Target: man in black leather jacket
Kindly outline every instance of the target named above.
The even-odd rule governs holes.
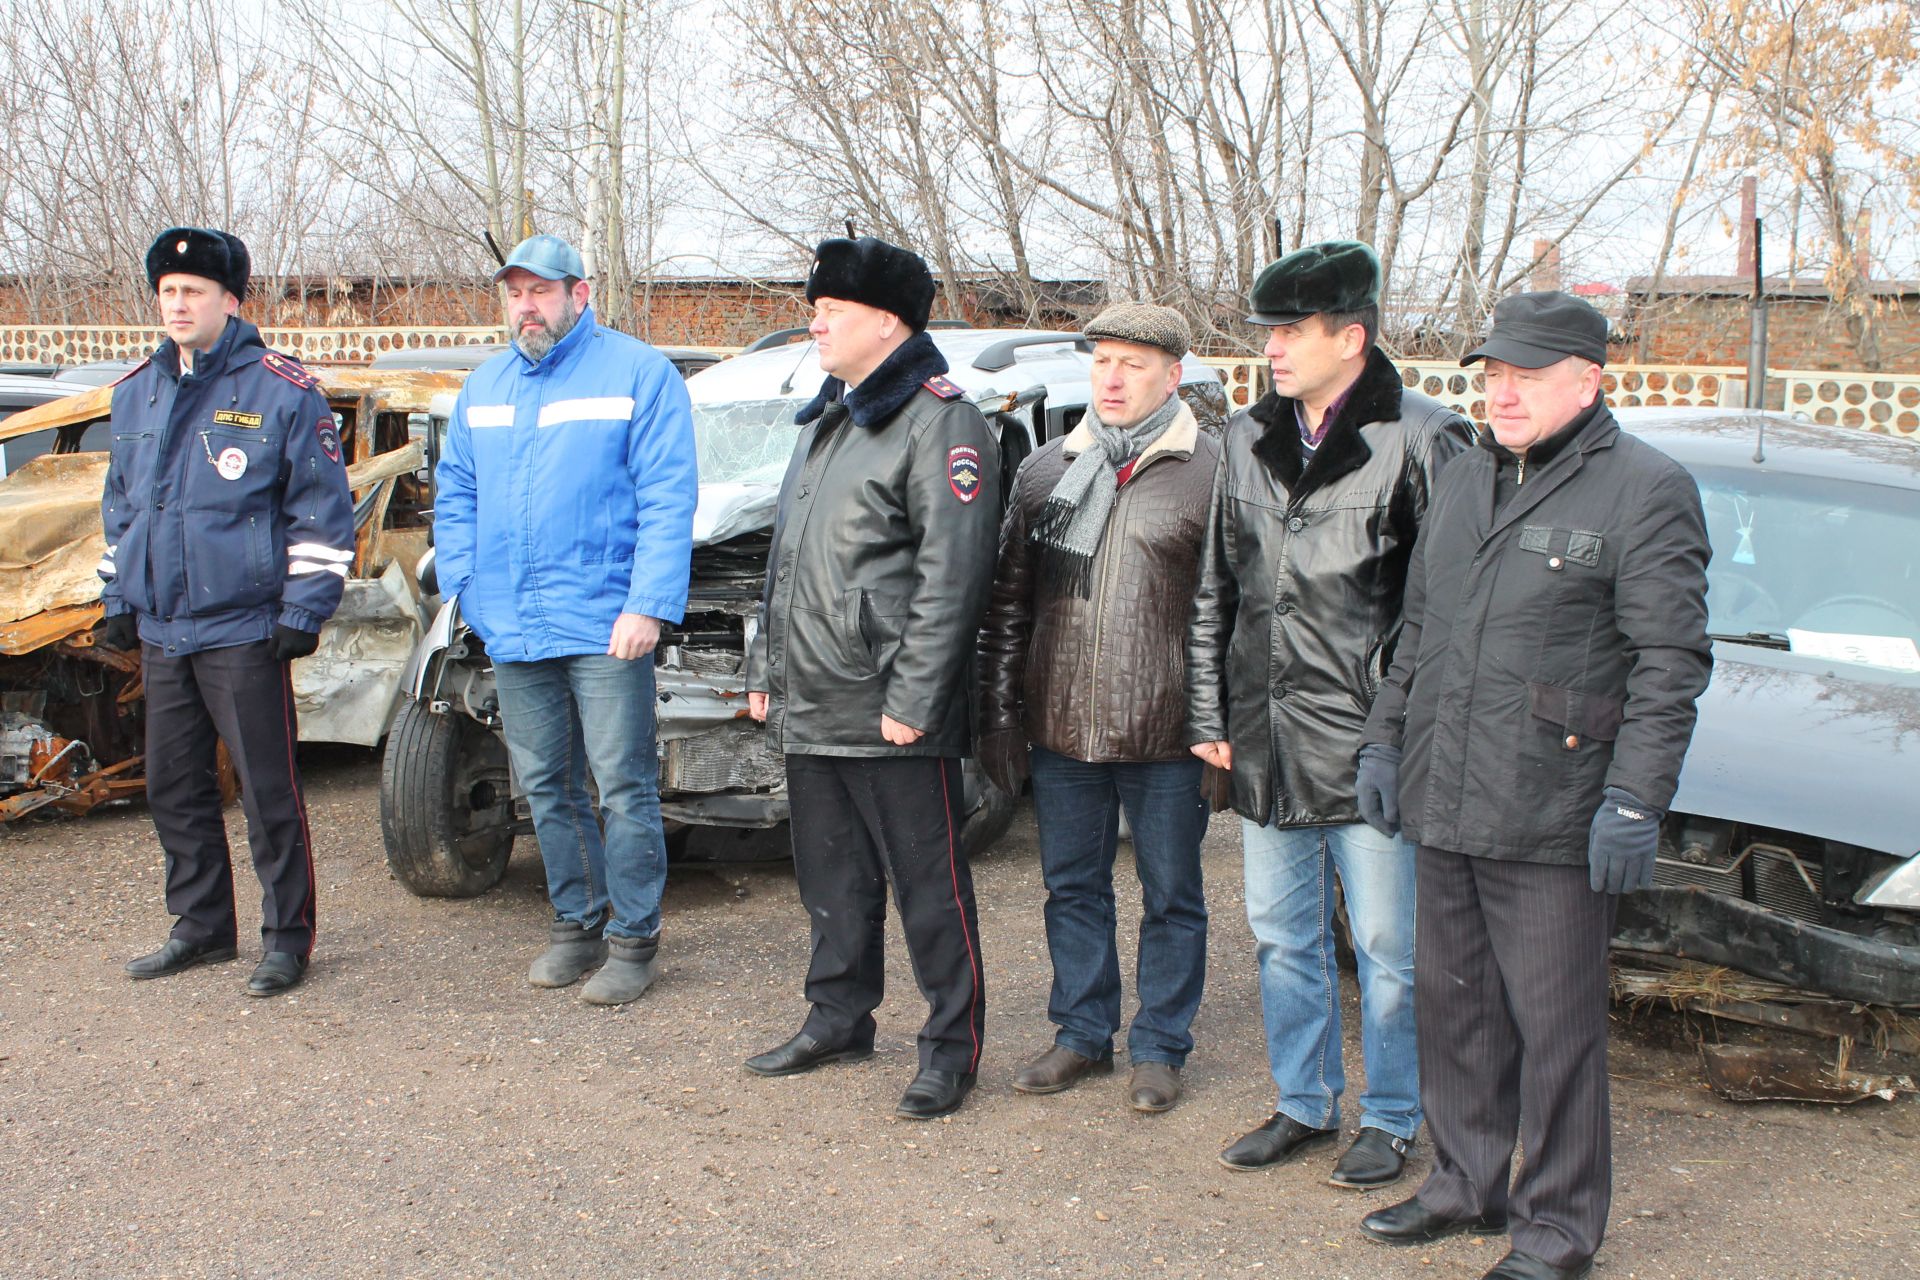
[[[746,1064],[759,1075],[784,1075],[871,1054],[881,997],[886,884],[891,879],[917,981],[931,1008],[919,1037],[919,1072],[901,1099],[898,1115],[924,1120],[958,1109],[973,1086],[984,1037],[982,966],[970,873],[960,850],[961,758],[970,753],[973,650],[992,582],[999,511],[997,447],[982,416],[945,377],[946,361],[924,331],[935,292],[931,274],[918,255],[873,238],[827,240],[819,246],[805,294],[816,310],[810,329],[828,379],[797,418],[803,425],[781,491],[759,624],[748,658],[749,709],[786,757],[796,877],[812,926],[812,955],[805,989],[812,1008],[798,1035]]]
[[[1189,635],[1190,740],[1204,760],[1233,772],[1233,806],[1241,814],[1248,918],[1256,943],[1270,1069],[1278,1089],[1274,1114],[1221,1153],[1230,1169],[1260,1169],[1339,1136],[1345,1082],[1338,979],[1332,928],[1337,875],[1357,956],[1366,1076],[1357,1136],[1329,1175],[1335,1185],[1364,1190],[1397,1180],[1420,1124],[1413,1004],[1414,855],[1411,846],[1366,827],[1354,800],[1355,756],[1369,706],[1395,650],[1407,563],[1422,529],[1434,475],[1472,436],[1459,414],[1402,384],[1398,371],[1373,342],[1378,324],[1379,264],[1369,245],[1338,240],[1307,247],[1269,266],[1254,283],[1252,323],[1266,326],[1274,390],[1228,425]]]

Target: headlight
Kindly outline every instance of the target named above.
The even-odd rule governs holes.
[[[1920,854],[1894,867],[1864,888],[1857,899],[1861,904],[1873,907],[1920,910]]]

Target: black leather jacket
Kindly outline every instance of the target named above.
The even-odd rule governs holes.
[[[1460,415],[1424,395],[1403,388],[1396,368],[1376,348],[1322,442],[1304,466],[1293,401],[1271,393],[1229,423],[1214,488],[1195,605],[1187,636],[1189,742],[1229,741],[1233,752],[1233,806],[1251,821],[1289,826],[1359,822],[1354,793],[1355,758],[1369,710],[1393,658],[1409,559],[1424,521],[1435,473],[1472,440],[1472,429]]]
[[[981,414],[943,376],[947,363],[925,333],[915,335],[850,393],[833,378],[798,418],[803,424],[780,496],[758,629],[748,654],[747,688],[769,693],[769,744],[783,753],[849,756],[963,756],[971,751],[972,670],[977,632],[991,590],[1000,506],[998,449]],[[881,714],[924,732],[915,743],[896,747],[881,737]]]

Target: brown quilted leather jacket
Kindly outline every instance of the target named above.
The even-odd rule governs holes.
[[[1165,433],[1143,454],[1118,494],[1094,561],[1090,594],[1084,599],[1037,579],[1038,556],[1027,530],[1073,457],[1091,444],[1091,433],[1080,428],[1038,450],[1018,471],[1002,527],[994,591],[980,640],[982,732],[1022,727],[1033,744],[1087,762],[1134,762],[1187,758],[1185,640],[1199,565],[1199,551],[1220,447],[1184,406]]]

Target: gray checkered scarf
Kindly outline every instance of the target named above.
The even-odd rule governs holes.
[[[1090,594],[1092,563],[1118,491],[1117,470],[1149,448],[1170,426],[1183,404],[1177,393],[1131,428],[1105,425],[1091,406],[1082,422],[1091,432],[1094,443],[1071,461],[1040,510],[1028,535],[1040,549],[1040,571],[1043,579],[1058,583],[1062,590],[1086,599]]]

